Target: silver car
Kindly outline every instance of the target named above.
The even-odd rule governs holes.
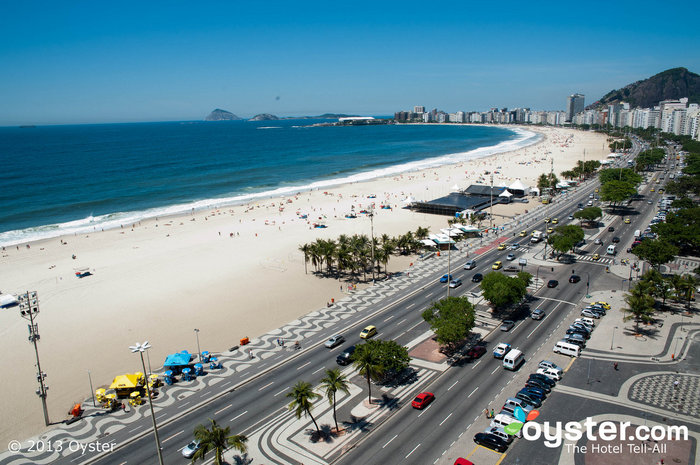
[[[200,448],[200,442],[197,440],[193,440],[193,441],[186,445],[182,450],[182,454],[184,458],[190,459]]]
[[[345,342],[345,338],[341,335],[340,334],[336,334],[327,340],[324,344],[325,347],[330,349],[335,347]]]

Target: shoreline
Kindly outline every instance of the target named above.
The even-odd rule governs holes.
[[[200,328],[201,349],[215,352],[224,351],[246,336],[255,338],[344,296],[337,280],[305,273],[303,256],[298,246],[319,239],[335,239],[342,234],[369,234],[370,225],[366,218],[346,219],[343,214],[371,203],[391,205],[392,210],[375,210],[374,235],[396,236],[423,225],[433,233],[446,226],[447,217],[418,213],[402,208],[402,198],[430,199],[448,194],[455,183],[464,188],[482,178],[485,170],[498,173],[495,182],[510,183],[517,178],[532,186],[539,174],[550,171],[550,158],[554,159],[556,173],[571,168],[586,149],[586,159],[604,159],[609,152],[604,135],[568,129],[538,128],[543,137],[535,145],[448,165],[337,186],[326,191],[314,190],[283,198],[262,199],[232,207],[206,209],[193,214],[142,221],[135,226],[42,240],[27,247],[8,248],[0,262],[1,290],[37,290],[42,311],[37,320],[42,337],[39,348],[43,370],[48,374],[50,415],[53,421],[64,417],[69,406],[90,396],[87,373],[90,369],[95,390],[119,374],[139,371],[140,364],[127,347],[137,341],[149,340],[153,347],[149,352],[153,368],[161,366],[166,355],[184,349],[197,352],[193,328]],[[0,313],[0,346],[13,356],[13,375],[16,382],[4,385],[2,395],[14,401],[3,404],[2,415],[23,419],[0,429],[1,438],[17,439],[44,431],[40,403],[35,395],[34,353],[26,341],[26,322],[12,309]],[[523,212],[529,204],[515,203],[493,207],[500,220]],[[408,268],[411,257],[393,256],[388,265],[389,273]],[[73,273],[76,267],[88,267],[94,275],[79,280]],[[327,229],[312,228],[311,222],[325,221]],[[300,219],[296,212],[308,214],[308,219]]]
[[[6,248],[37,244],[44,240],[74,236],[78,234],[88,234],[121,228],[141,222],[155,219],[178,218],[200,213],[210,209],[230,208],[256,202],[289,197],[320,189],[332,189],[346,184],[370,181],[392,176],[483,158],[535,145],[542,139],[537,132],[520,127],[492,126],[516,134],[517,139],[503,141],[491,146],[479,147],[463,152],[447,153],[400,164],[350,174],[340,178],[321,179],[302,185],[279,187],[269,190],[245,194],[237,194],[219,198],[210,198],[135,211],[115,212],[75,219],[61,223],[34,226],[22,229],[0,232],[0,246]],[[33,233],[40,236],[35,238],[15,237]],[[479,127],[472,124],[460,124],[459,126]],[[531,143],[520,145],[532,138],[536,138]],[[427,125],[424,123],[412,123],[404,125]]]

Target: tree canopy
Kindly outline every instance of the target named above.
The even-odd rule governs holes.
[[[602,217],[602,209],[598,207],[592,207],[588,207],[578,211],[573,214],[574,218],[588,222],[591,226],[595,221],[597,224],[597,219]]]
[[[658,269],[660,265],[670,262],[678,255],[679,249],[665,240],[661,239],[647,239],[644,240],[632,250],[632,253],[641,259],[647,261],[654,267]]]
[[[460,297],[448,297],[432,304],[429,308],[425,310],[422,314],[423,319],[430,324],[431,328],[436,333],[436,339],[439,344],[452,346],[465,339],[474,326],[475,318],[474,308],[465,295]]]
[[[631,183],[627,181],[623,181],[611,180],[602,185],[600,194],[603,201],[607,201],[616,204],[628,199],[635,195],[637,192],[636,187]]]
[[[681,209],[675,212],[668,214],[665,222],[652,225],[652,231],[658,234],[659,238],[665,240],[677,247],[683,255],[700,255],[700,207],[694,207]]]
[[[489,301],[495,308],[502,308],[515,303],[520,302],[527,293],[527,287],[531,278],[529,273],[522,272],[514,277],[510,277],[498,272],[490,272],[485,275],[480,285],[485,299]]]
[[[600,171],[598,175],[601,186],[611,181],[624,181],[635,186],[642,182],[642,177],[632,169],[624,168],[608,168]]]
[[[547,243],[556,251],[560,254],[565,253],[574,248],[574,246],[584,238],[584,231],[580,226],[574,225],[561,225],[556,228],[554,233],[548,237]]]

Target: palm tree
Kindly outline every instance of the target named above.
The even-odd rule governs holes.
[[[429,233],[429,228],[419,227],[418,227],[415,232],[414,234],[417,239],[420,240],[427,238]]]
[[[623,308],[624,313],[629,311],[630,315],[623,318],[626,321],[631,319],[635,319],[635,329],[638,334],[639,330],[639,324],[640,320],[645,322],[653,320],[652,314],[654,310],[655,299],[647,292],[649,286],[640,286],[641,282],[631,290],[630,294],[625,295],[624,299],[628,306],[628,308]]]
[[[693,276],[689,274],[682,275],[682,280],[681,284],[682,294],[686,301],[686,307],[690,309],[690,304],[692,296],[697,284],[698,284],[698,280]]]
[[[308,244],[304,244],[300,246],[299,247],[299,251],[300,251],[304,254],[305,266],[305,275],[308,271],[307,270],[307,264],[309,263],[310,259],[311,246]]]
[[[309,416],[312,420],[315,426],[317,433],[321,434],[319,427],[311,413],[313,406],[312,402],[316,399],[322,397],[318,393],[314,392],[311,384],[303,381],[298,381],[294,386],[291,391],[285,395],[292,400],[288,406],[289,411],[294,410],[297,419],[301,418],[302,413]]]
[[[336,431],[339,431],[336,414],[336,394],[338,390],[345,394],[349,394],[349,384],[346,376],[341,374],[339,368],[325,370],[326,376],[321,381],[321,387],[325,390],[326,396],[333,409],[333,415]]]
[[[247,437],[243,435],[230,435],[230,427],[220,428],[214,419],[210,419],[211,429],[207,429],[204,425],[198,425],[194,430],[195,439],[199,441],[200,447],[192,457],[192,463],[194,463],[199,459],[205,460],[206,454],[212,449],[215,453],[214,463],[218,465],[222,464],[223,453],[230,447],[242,453],[247,452]]]
[[[384,369],[380,362],[379,356],[374,349],[373,351],[374,346],[367,343],[365,343],[357,346],[355,351],[352,356],[353,360],[353,365],[357,370],[360,375],[365,376],[368,384],[368,400],[371,405],[372,401],[371,396],[371,378],[375,379],[382,375],[384,371]]]
[[[380,252],[380,261],[384,264],[385,268],[385,274],[387,274],[388,262],[391,256],[395,251],[395,247],[392,240],[382,243],[382,244],[379,250]]]

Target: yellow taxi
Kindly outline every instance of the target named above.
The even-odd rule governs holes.
[[[554,224],[558,224],[558,218],[554,218],[550,221]]]
[[[551,218],[548,217],[544,219],[544,223],[549,223],[551,222]]]
[[[655,183],[658,184],[660,184],[660,180],[658,179],[656,179]]]
[[[653,186],[650,190],[650,192],[655,192],[655,190]]]
[[[596,260],[596,261],[600,259],[600,255],[598,253],[594,253],[592,256],[592,260]]]
[[[663,193],[665,192],[663,188],[659,188],[658,191],[659,193]]]
[[[502,268],[502,261],[497,261],[492,265],[492,269],[495,270],[500,270],[498,269]]]
[[[371,325],[370,325],[366,327],[365,327],[360,334],[360,338],[362,339],[366,339],[373,336],[377,334],[377,330],[375,326]]]
[[[599,193],[599,189],[597,187],[595,190],[595,193]]]
[[[500,243],[497,249],[497,250],[502,251],[500,250],[505,250],[507,247],[508,246],[504,243]]]
[[[626,224],[630,224],[631,222],[632,221],[628,218],[625,218],[624,223]]]
[[[541,203],[547,205],[545,204],[549,204],[549,199],[543,199],[542,198]]]
[[[607,302],[603,301],[596,301],[598,302],[593,302],[594,305],[599,305],[606,309],[606,310],[610,310],[611,308],[611,307]]]
[[[526,230],[522,230],[519,234],[520,237],[525,237],[527,236],[527,232]]]
[[[547,228],[546,232],[548,233],[546,234],[551,234],[555,231],[554,230],[552,227],[548,227],[550,228]]]

